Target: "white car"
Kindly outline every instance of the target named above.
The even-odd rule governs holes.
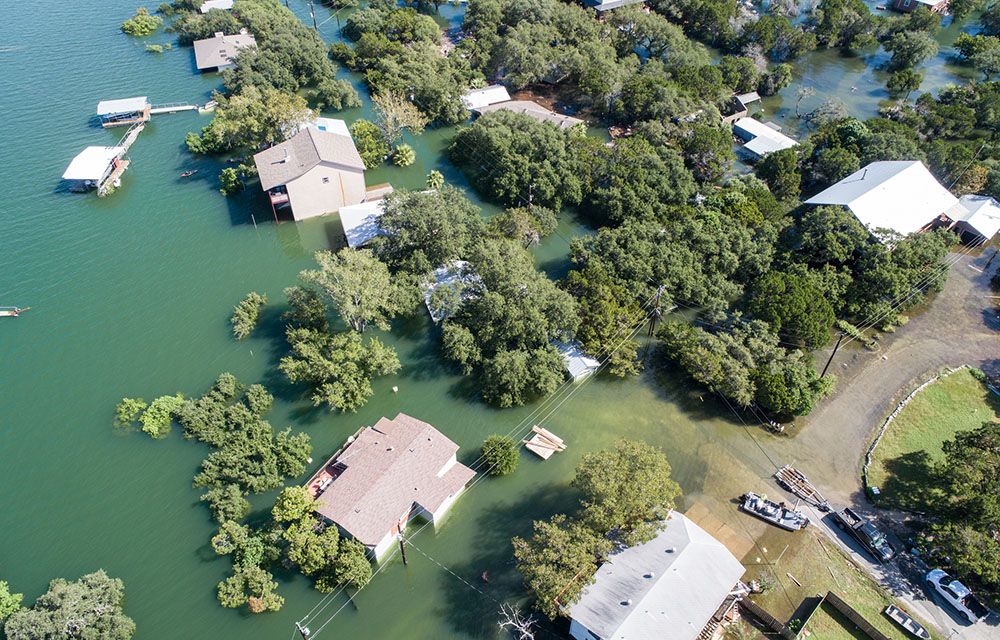
[[[926,575],[925,579],[933,588],[940,595],[972,624],[976,623],[986,618],[990,612],[972,595],[970,590],[957,580],[942,570],[936,569],[931,571]]]

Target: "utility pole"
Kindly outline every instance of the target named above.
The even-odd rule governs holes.
[[[318,34],[318,26],[317,26],[315,14],[313,1],[311,0],[310,1],[310,9],[311,15],[314,25],[314,29]]]
[[[298,621],[295,624],[297,631],[302,635],[303,640],[309,640],[309,636],[310,630],[306,627],[302,627]]]
[[[825,377],[827,370],[830,365],[840,346],[844,336],[843,332],[838,336],[838,341],[828,361],[824,367],[823,371],[820,377]]]
[[[528,208],[529,212],[533,211],[533,190],[534,184],[530,184],[529,187],[529,193]]]
[[[405,548],[404,539],[400,533],[399,538],[399,543],[402,556],[402,560],[405,567],[407,563]]]

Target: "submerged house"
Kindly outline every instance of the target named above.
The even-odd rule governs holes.
[[[440,266],[431,273],[430,278],[421,285],[424,296],[426,306],[433,321],[437,323],[451,316],[463,302],[478,294],[482,289],[482,280],[479,275],[475,273],[467,261],[461,260],[454,260],[447,264]]]
[[[149,121],[150,117],[151,104],[146,96],[102,101],[97,104],[97,115],[103,127],[107,128],[119,126],[131,125],[136,123]]]
[[[383,417],[374,426],[365,428],[350,438],[345,446],[331,457],[307,484],[308,491],[317,501],[316,512],[368,547],[376,559],[383,557],[410,520],[421,516],[436,526],[475,474],[473,470],[457,462],[456,454],[459,447],[430,424],[401,413],[391,420]]]
[[[223,32],[215,32],[212,38],[193,41],[196,66],[199,71],[221,71],[234,65],[235,61],[240,49],[250,47],[256,47],[256,39],[244,29],[238,34],[225,36]]]
[[[772,123],[765,123],[750,117],[743,117],[736,120],[733,126],[734,134],[744,141],[743,149],[746,154],[753,158],[759,159],[772,152],[793,147],[798,144],[796,140],[781,133],[779,125]]]
[[[595,575],[595,582],[585,589],[579,601],[569,607],[567,612],[571,620],[569,635],[577,640],[626,640],[649,639],[693,640],[731,614],[737,603],[749,590],[739,581],[746,569],[724,545],[682,514],[673,511],[666,521],[666,527],[653,540],[611,554]]]
[[[97,188],[100,195],[105,194],[127,167],[129,163],[124,146],[90,146],[85,149],[74,158],[62,175],[63,179],[71,182],[71,191],[85,191],[92,188]]]
[[[508,100],[470,109],[480,115],[491,111],[504,110],[527,115],[537,120],[551,122],[561,129],[568,129],[578,124],[585,124],[582,119],[557,113],[543,106],[531,101],[519,100]]]
[[[925,6],[933,13],[942,13],[947,11],[950,0],[893,0],[892,4],[892,8],[901,12],[908,13],[921,6]]]
[[[878,238],[877,229],[887,229],[903,235],[935,228],[949,228],[968,213],[959,200],[940,184],[920,161],[878,161],[868,165],[807,200],[804,204],[817,205],[837,205],[847,207],[863,225]]]
[[[510,101],[511,98],[507,90],[503,85],[495,84],[480,89],[472,90],[461,96],[461,100],[466,107],[471,110],[475,110],[483,107],[502,102]]]
[[[993,197],[978,195],[965,195],[958,200],[966,210],[966,214],[959,214],[954,225],[951,230],[961,235],[963,239],[978,244],[984,244],[993,238],[1000,230],[1000,204]]]
[[[350,135],[309,126],[301,130],[286,141],[258,153],[254,157],[262,189],[268,193],[276,219],[278,208],[288,207],[296,221],[336,211],[345,206],[363,202],[367,195],[364,177],[364,164]]]
[[[385,197],[393,191],[392,185],[388,183],[383,183],[366,189],[366,197],[364,201],[357,204],[344,206],[339,209],[339,213],[348,246],[352,248],[358,248],[376,236],[385,234],[383,230],[379,225],[378,219],[385,211]]]
[[[575,381],[580,380],[598,370],[601,364],[598,360],[587,355],[582,350],[581,346],[577,341],[567,343],[561,342],[553,342],[552,344],[559,352],[563,359],[566,369],[570,376]]]

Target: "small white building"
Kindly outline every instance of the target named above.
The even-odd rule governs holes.
[[[460,98],[467,109],[474,110],[486,106],[502,102],[509,101],[511,98],[506,88],[502,85],[497,84],[479,89],[469,91]]]
[[[467,261],[455,260],[447,264],[440,266],[432,272],[430,278],[422,284],[426,307],[434,322],[439,322],[451,316],[462,303],[478,294],[482,286],[482,280],[472,269]]]
[[[200,6],[200,12],[204,14],[208,13],[212,9],[228,10],[232,9],[235,0],[207,0]]]
[[[398,535],[413,518],[422,517],[436,526],[475,474],[473,470],[457,462],[458,446],[429,424],[401,413],[391,420],[383,417],[374,426],[361,430],[307,482],[307,489],[317,502],[316,511],[367,547],[378,561],[391,548]]]
[[[736,120],[733,126],[735,134],[746,143],[741,147],[751,156],[755,158],[761,158],[770,153],[783,149],[791,148],[798,144],[797,141],[780,132],[780,127],[773,123],[764,123],[753,118],[743,117]]]
[[[128,163],[125,146],[89,146],[77,155],[71,162],[62,175],[63,179],[72,182],[71,190],[84,191],[91,188],[97,188],[102,191],[117,169],[126,167]]]
[[[739,581],[746,569],[725,546],[682,514],[673,511],[666,521],[666,527],[651,541],[613,553],[597,571],[594,584],[585,588],[579,601],[567,608],[571,621],[569,634],[577,640],[695,640],[710,622],[724,617],[749,590]]]
[[[197,69],[201,71],[221,71],[234,65],[236,57],[241,49],[251,47],[256,47],[255,37],[244,29],[238,34],[225,36],[223,32],[215,32],[212,38],[193,41],[196,65]]]
[[[582,350],[581,345],[576,340],[568,343],[555,341],[551,343],[559,352],[562,357],[567,370],[574,381],[577,381],[597,371],[601,363],[597,360],[585,354]]]
[[[358,248],[373,238],[383,233],[378,223],[378,219],[384,212],[385,202],[382,198],[375,200],[370,200],[357,204],[341,207],[339,213],[348,246],[352,248]]]
[[[968,213],[959,200],[940,184],[920,161],[878,161],[868,165],[804,202],[811,205],[837,205],[847,207],[867,229],[882,240],[875,232],[879,229],[887,229],[903,235],[939,227],[949,227]]]
[[[262,189],[267,192],[277,220],[277,208],[290,206],[293,219],[298,220],[314,217],[339,210],[343,207],[363,202],[367,196],[364,175],[364,165],[351,136],[307,126],[287,140],[255,155],[254,159]]]
[[[968,213],[957,218],[951,230],[962,235],[963,238],[971,236],[973,241],[979,243],[987,243],[1000,229],[1000,204],[993,197],[978,195],[964,195],[959,200]]]
[[[146,96],[139,97],[100,101],[97,106],[97,115],[103,127],[107,128],[128,125],[148,121],[150,117],[151,104]]]

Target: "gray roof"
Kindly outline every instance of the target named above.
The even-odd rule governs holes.
[[[131,98],[100,101],[97,107],[97,116],[108,116],[120,114],[125,114],[137,112],[142,112],[149,104],[148,98],[145,96]]]
[[[193,41],[196,63],[198,70],[214,68],[230,64],[235,60],[240,48],[257,46],[254,36],[245,32],[234,35],[224,35],[219,31],[211,38]]]
[[[512,100],[483,106],[473,110],[480,114],[500,110],[505,110],[527,115],[538,120],[552,122],[562,129],[567,129],[579,123],[584,123],[582,119],[556,113],[547,108],[532,101]]]
[[[322,162],[335,165],[344,171],[364,172],[364,164],[351,137],[309,127],[299,132],[289,139],[255,155],[254,159],[258,172],[262,188],[268,190],[287,183],[303,175]]]
[[[455,495],[476,475],[473,470],[457,462],[445,470],[446,465],[456,453],[459,447],[429,424],[401,413],[392,420],[382,417],[375,426],[365,429],[335,460],[345,468],[317,498],[317,512],[334,522],[367,546],[376,546],[408,512],[415,503],[432,514],[451,496]]]
[[[721,604],[737,584],[745,569],[726,547],[682,514],[673,511],[664,528],[653,541],[625,549],[612,555],[597,571],[595,583],[585,589],[582,598],[568,609],[570,616],[597,636],[606,640],[661,638],[673,640],[694,640]]]
[[[644,0],[585,0],[586,4],[594,8],[598,11],[604,11],[616,9],[629,4],[633,4],[638,2],[642,2]]]

